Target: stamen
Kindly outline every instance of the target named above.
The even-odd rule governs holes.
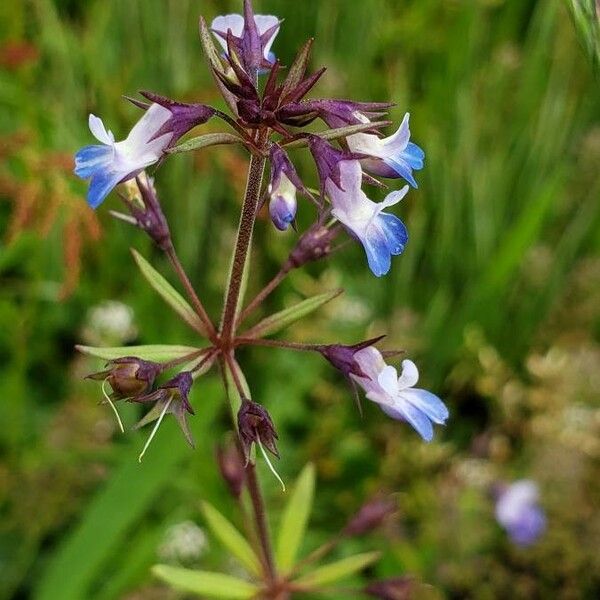
[[[257,434],[257,438],[256,442],[259,447],[264,458],[269,468],[273,474],[282,486],[282,491],[286,493],[286,487],[283,481],[275,469],[268,456],[260,440],[260,438]]]
[[[109,378],[105,378],[107,379],[103,380],[101,388],[104,396],[107,402],[110,406],[115,415],[118,425],[120,429],[121,433],[124,433],[124,427],[116,407],[110,398],[105,388],[105,385]]]
[[[172,395],[171,397],[165,405],[155,425],[138,458],[138,462],[141,463],[144,456],[158,429],[173,399]]]

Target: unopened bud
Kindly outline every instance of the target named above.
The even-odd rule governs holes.
[[[275,456],[280,457],[276,445],[276,441],[278,437],[271,418],[266,409],[259,404],[244,398],[238,413],[238,426],[246,457],[248,457],[252,444],[261,444],[271,452]]]
[[[330,229],[319,223],[317,223],[309,228],[299,239],[295,247],[290,254],[285,267],[289,270],[298,268],[307,263],[316,261],[326,257],[332,252],[332,242],[339,232],[336,228]]]
[[[161,365],[153,362],[143,360],[136,357],[123,357],[108,362],[104,371],[86,376],[89,379],[100,381],[107,381],[110,385],[113,391],[111,400],[120,400],[128,398],[134,398],[145,394],[152,388],[155,379],[161,370]]]
[[[383,339],[386,336],[378,336],[378,337],[367,340],[351,346],[336,344],[323,346],[318,349],[324,357],[337,369],[345,376],[348,377],[352,374],[358,377],[367,377],[354,357],[357,352],[375,344]]]
[[[245,479],[245,471],[243,461],[237,448],[232,444],[227,444],[218,446],[216,452],[217,461],[221,475],[228,487],[233,497],[239,498],[242,491]]]
[[[390,498],[377,498],[363,505],[356,515],[352,518],[343,530],[347,536],[358,536],[363,535],[379,527],[389,515],[391,515],[396,509],[395,503]]]

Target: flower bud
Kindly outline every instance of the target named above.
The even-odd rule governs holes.
[[[326,227],[320,223],[316,223],[309,228],[299,239],[295,247],[290,254],[285,266],[286,270],[291,270],[302,266],[307,263],[319,260],[329,255],[332,251],[331,243],[339,232],[339,229],[331,229]]]
[[[395,503],[390,498],[376,498],[364,504],[358,512],[348,523],[344,529],[344,534],[351,536],[358,536],[363,535],[375,529],[381,525],[387,517],[395,511],[396,507]]]
[[[161,371],[161,365],[134,357],[125,357],[109,361],[106,365],[106,370],[86,376],[89,379],[100,381],[107,380],[113,391],[111,399],[116,400],[135,398],[147,393],[152,388],[155,378]]]
[[[237,418],[238,422],[238,428],[246,457],[248,457],[250,452],[251,447],[253,443],[261,444],[269,450],[274,456],[280,457],[276,445],[276,441],[278,437],[271,418],[266,409],[259,404],[247,399],[243,399]]]
[[[245,479],[245,471],[243,462],[241,458],[240,453],[233,443],[218,446],[216,452],[217,463],[221,475],[228,487],[230,492],[234,498],[239,498],[242,491]]]
[[[378,336],[378,337],[367,340],[351,346],[338,344],[323,346],[319,347],[319,351],[328,361],[346,377],[348,377],[352,374],[358,377],[367,377],[355,358],[355,354],[360,351],[381,341],[386,336]]]

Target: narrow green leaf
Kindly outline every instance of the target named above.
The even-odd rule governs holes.
[[[135,261],[143,275],[152,287],[173,309],[183,320],[195,330],[206,337],[207,333],[203,323],[193,309],[181,295],[172,287],[170,283],[143,258],[135,249],[131,249]]]
[[[309,298],[293,306],[276,313],[262,320],[256,325],[246,332],[244,332],[243,337],[251,338],[262,337],[275,333],[287,327],[296,321],[315,311],[341,294],[344,290],[338,289]]]
[[[115,465],[109,478],[86,506],[79,519],[73,522],[69,532],[58,542],[41,573],[36,576],[33,596],[38,600],[80,600],[84,598],[95,598],[96,582],[106,583],[106,565],[111,559],[130,549],[129,544],[134,533],[155,508],[157,500],[172,483],[174,477],[183,472],[181,465],[192,458],[193,454],[181,437],[181,433],[174,423],[165,423],[154,441],[146,462],[141,465],[136,460],[142,438],[132,434],[130,443],[123,446],[119,464]],[[206,378],[201,390],[192,389],[192,405],[201,400],[202,418],[192,419],[190,425],[197,440],[199,455],[210,455],[213,441],[210,431],[222,401],[221,383],[216,379]],[[217,485],[214,469],[202,467],[198,476],[210,490]]]
[[[334,140],[358,133],[376,130],[391,124],[391,121],[375,121],[377,122],[364,123],[337,128],[332,129],[316,133],[317,136],[326,140]],[[301,138],[282,145],[284,145],[286,149],[293,148],[298,148],[307,146],[308,142],[305,138]]]
[[[243,600],[252,598],[260,590],[256,585],[221,573],[198,571],[164,565],[157,565],[152,568],[153,575],[177,589],[197,594],[204,598],[215,598],[229,600]]]
[[[294,583],[311,588],[316,588],[324,586],[348,577],[362,570],[376,561],[380,558],[381,552],[368,552],[349,557],[317,568],[311,572],[297,579]]]
[[[228,133],[210,133],[195,137],[167,150],[167,152],[173,154],[192,151],[210,146],[228,144],[243,143],[243,140],[238,136]]]
[[[209,527],[214,535],[218,538],[221,543],[232,555],[236,557],[249,572],[259,577],[261,573],[260,563],[252,548],[244,537],[231,522],[227,519],[213,506],[207,502],[202,502],[202,511]]]
[[[79,352],[92,356],[106,360],[112,360],[127,356],[134,356],[145,360],[157,362],[167,362],[188,356],[201,350],[195,347],[172,345],[147,345],[133,346],[111,347],[94,347],[81,345],[77,345],[76,348]]]
[[[290,571],[294,565],[299,550],[302,543],[313,502],[315,481],[315,466],[309,463],[305,467],[298,478],[293,491],[288,501],[281,519],[278,535],[275,555],[278,568],[285,573]]]
[[[211,34],[204,18],[201,15],[199,23],[199,29],[201,44],[210,67],[213,78],[222,95],[233,114],[237,116],[237,105],[235,97],[232,93],[227,90],[219,78],[215,75],[215,71],[224,71],[220,56],[214,44]]]
[[[283,99],[301,82],[305,74],[310,54],[314,39],[310,38],[299,51],[290,68],[287,76],[283,84],[281,96]]]

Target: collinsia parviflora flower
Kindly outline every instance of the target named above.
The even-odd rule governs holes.
[[[407,228],[397,216],[387,211],[408,193],[409,186],[390,191],[382,202],[373,202],[362,189],[367,184],[386,187],[374,177],[402,178],[416,188],[412,171],[423,166],[423,151],[411,141],[407,115],[397,133],[385,139],[382,131],[391,123],[383,120],[392,103],[308,97],[325,72],[325,67],[308,74],[312,40],[306,42],[286,71],[270,52],[282,23],[278,17],[254,14],[251,0],[243,0],[243,14],[215,17],[210,28],[200,19],[200,37],[214,80],[229,109],[229,114],[201,103],[185,103],[148,91],[140,92],[144,100],[128,99],[145,111],[126,139],[118,143],[99,118],[90,115],[90,130],[102,145],[86,146],[75,155],[75,174],[90,181],[88,203],[96,209],[117,185],[128,181],[133,193],[121,194],[130,214],[112,213],[144,231],[165,255],[185,296],[139,254],[133,254],[148,283],[200,338],[197,347],[161,345],[139,346],[127,353],[121,348],[80,348],[88,354],[111,359],[106,370],[91,377],[108,382],[116,399],[124,399],[149,408],[136,427],[155,423],[140,456],[140,461],[167,414],[174,415],[187,441],[193,445],[187,418],[194,413],[189,396],[196,381],[218,362],[231,407],[239,461],[220,453],[219,462],[223,476],[236,498],[246,491],[251,497],[264,577],[254,595],[273,599],[290,582],[295,570],[280,574],[272,560],[261,493],[255,473],[255,445],[274,472],[265,449],[278,456],[276,426],[266,408],[252,400],[251,389],[238,362],[238,348],[259,345],[320,354],[393,418],[410,423],[427,442],[433,438],[433,424],[445,424],[449,410],[437,396],[414,387],[419,376],[413,362],[404,360],[402,375],[384,362],[384,355],[373,346],[383,337],[348,345],[334,341],[328,344],[309,344],[267,338],[337,297],[338,290],[327,292],[270,315],[248,328],[247,319],[295,268],[334,256],[334,241],[345,234],[363,245],[370,270],[379,278],[392,269],[391,257],[403,253],[408,240]],[[219,325],[209,314],[178,257],[169,227],[154,186],[154,179],[142,172],[147,168],[175,158],[180,152],[196,151],[222,144],[237,144],[250,155],[248,177]],[[272,221],[279,230],[289,229],[301,211],[310,211],[313,218],[305,231],[300,231],[278,273],[245,305],[243,295],[250,265],[249,257],[257,216],[266,200]],[[385,516],[390,505],[379,503],[361,512],[346,532],[364,533]],[[309,188],[297,171],[288,151],[308,149],[316,165]],[[227,132],[200,134],[180,144],[183,135],[214,117],[228,126]],[[328,126],[324,131],[307,133],[304,127],[319,120]],[[165,383],[156,380],[167,371],[175,371]],[[270,180],[263,176],[270,163]]]
[[[546,518],[543,510],[539,505],[539,490],[537,484],[530,480],[520,480],[508,485],[503,485],[498,489],[495,511],[497,521],[506,531],[511,539],[516,545],[524,547],[531,545],[539,539],[546,529]]]

